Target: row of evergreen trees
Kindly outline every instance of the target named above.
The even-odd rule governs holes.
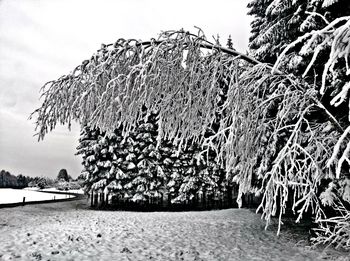
[[[20,174],[16,176],[5,170],[0,170],[0,188],[19,188],[19,189],[27,187],[38,187],[42,189],[49,187],[55,187],[59,189],[66,189],[64,188],[73,189],[79,189],[82,187],[79,185],[83,183],[82,178],[83,177],[79,177],[75,180],[69,175],[65,169],[61,169],[58,174],[56,179],[51,178],[43,176],[39,177],[33,177],[27,176]]]
[[[13,187],[19,187],[23,184],[21,184],[20,185],[18,181],[21,180],[21,182],[20,183],[22,183],[22,178],[20,178],[20,176],[22,177],[22,175],[21,175],[17,177],[13,175],[9,172],[4,170],[1,170],[0,173],[0,188]],[[24,182],[27,184],[28,184],[28,182]],[[23,176],[25,179],[26,177]]]
[[[113,136],[109,137],[97,129],[84,128],[81,139],[78,154],[83,154],[83,162],[87,179],[86,184],[88,189],[97,190],[108,190],[129,198],[144,200],[158,196],[163,191],[167,190],[174,194],[175,200],[183,200],[193,197],[195,193],[201,190],[223,190],[232,179],[227,180],[228,175],[213,160],[200,153],[203,148],[197,145],[186,147],[179,151],[172,141],[157,141],[157,114],[150,116],[148,122],[140,123],[136,132],[124,137],[121,130],[116,130]],[[331,21],[340,16],[350,14],[350,7],[342,0],[331,1],[323,0],[252,0],[248,5],[250,15],[254,16],[249,46],[251,54],[261,62],[274,63],[279,55],[286,46],[299,37],[313,30],[324,27],[327,22],[325,18]],[[289,58],[283,68],[299,77],[306,68],[312,56],[313,45],[308,48],[296,48],[287,54]],[[272,137],[266,137],[264,148],[270,148],[261,152],[270,154],[269,161],[258,163],[255,170],[258,174],[269,169],[279,149],[286,141],[285,133],[281,132],[274,142],[267,143]],[[326,44],[321,51],[321,59],[315,64],[313,74],[306,77],[309,82],[321,83],[323,64],[328,57],[330,46]],[[345,117],[347,113],[339,109],[335,111],[328,103],[336,91],[322,96],[323,104],[346,126]],[[333,87],[347,79],[344,66],[339,65],[334,70],[333,78],[328,80]],[[310,121],[328,121],[317,113],[310,116]],[[275,117],[278,112],[278,102],[274,108],[270,108],[270,117]],[[223,97],[218,103],[223,104],[225,100],[225,83],[222,88]],[[228,46],[232,49],[232,43],[229,39]],[[215,124],[211,134],[215,134]],[[320,12],[324,17],[315,14]],[[305,89],[311,86],[305,84]],[[263,169],[257,167],[264,165]],[[258,180],[253,178],[252,182]]]
[[[122,129],[115,130],[113,134],[108,136],[97,129],[92,129],[87,126],[83,128],[77,154],[81,154],[83,159],[84,173],[86,179],[85,186],[86,190],[99,191],[134,201],[148,201],[162,197],[164,193],[170,194],[173,202],[181,202],[192,199],[199,191],[217,197],[222,196],[222,192],[226,190],[228,185],[224,170],[209,156],[201,153],[202,149],[193,144],[180,149],[170,141],[164,140],[157,142],[157,114],[151,113],[147,121],[140,122],[135,131],[126,136],[122,135]]]

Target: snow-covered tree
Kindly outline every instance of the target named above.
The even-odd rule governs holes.
[[[249,2],[249,14],[254,16],[249,47],[252,54],[259,60],[265,62],[275,63],[279,56],[278,64],[283,67],[285,71],[291,72],[295,75],[301,75],[311,84],[315,83],[320,86],[322,85],[320,92],[323,96],[321,100],[326,107],[341,121],[344,114],[339,111],[346,109],[343,107],[339,110],[334,110],[329,104],[341,87],[341,83],[349,80],[346,71],[346,63],[342,62],[336,64],[334,63],[332,67],[332,73],[327,75],[322,73],[325,63],[329,69],[331,60],[327,59],[334,48],[332,46],[335,42],[330,41],[327,30],[334,25],[341,25],[346,20],[338,18],[350,15],[350,7],[346,1],[342,0],[309,0],[305,1],[297,0],[272,0],[266,1],[254,0]],[[325,81],[338,91],[329,90],[327,93],[324,87]],[[312,33],[313,37],[309,37]]]
[[[106,138],[101,135],[98,129],[91,131],[89,127],[85,126],[83,129],[81,134],[80,143],[77,154],[81,154],[83,159],[84,173],[86,180],[87,190],[93,190],[104,189],[107,183],[107,179],[109,178],[109,171],[111,167],[110,160],[111,160],[111,156],[108,150]]]
[[[298,76],[283,73],[288,70],[283,62],[286,52],[282,52],[273,68],[237,51],[208,42],[201,32],[197,35],[182,31],[169,31],[161,34],[158,39],[145,42],[121,39],[110,45],[104,45],[90,59],[85,61],[70,74],[48,84],[44,88],[44,100],[42,105],[35,113],[40,139],[58,123],[69,123],[73,120],[102,130],[110,138],[116,129],[121,128],[122,135],[133,135],[137,130],[138,122],[147,120],[143,110],[157,111],[158,141],[171,139],[179,150],[184,149],[193,144],[203,144],[203,152],[213,150],[216,163],[222,165],[239,185],[239,202],[244,193],[255,192],[263,197],[259,208],[268,224],[272,216],[278,215],[280,220],[287,207],[287,202],[291,201],[292,209],[298,216],[297,220],[301,219],[305,213],[311,210],[319,224],[329,224],[323,206],[328,200],[322,200],[321,182],[330,178],[336,182],[344,176],[343,165],[348,160],[348,129],[344,132],[344,127],[320,101],[319,93],[326,87],[313,84]],[[349,16],[333,20],[322,29],[300,36],[308,42],[298,40],[289,44],[285,50],[311,43],[319,36],[323,37],[332,47],[324,73],[326,78],[331,74],[333,66],[339,59],[347,59],[349,52]],[[220,99],[221,81],[227,81],[227,97],[222,106],[216,101]],[[334,103],[348,102],[346,89],[344,85]],[[223,112],[212,135],[205,135],[217,120],[217,113]],[[322,113],[322,121],[315,120],[314,113]],[[346,232],[341,237],[347,239]],[[342,248],[350,245],[342,243]]]
[[[348,38],[345,33],[350,29],[348,23],[350,12],[350,7],[346,1],[338,0],[318,0],[301,1],[276,0],[272,1],[251,1],[249,5],[251,14],[255,16],[252,25],[252,33],[250,45],[253,54],[257,59],[268,62],[275,63],[274,72],[279,69],[301,76],[309,83],[301,87],[307,92],[307,88],[315,88],[319,93],[319,110],[310,114],[307,118],[313,125],[326,126],[317,130],[317,135],[331,141],[326,147],[327,157],[322,153],[329,161],[320,165],[325,171],[321,172],[321,177],[316,179],[318,183],[317,188],[313,190],[316,195],[324,198],[317,208],[316,221],[321,224],[321,220],[328,220],[323,211],[326,202],[339,210],[339,205],[345,203],[335,199],[343,197],[334,189],[330,190],[331,185],[338,187],[343,179],[347,180],[348,165],[344,163],[346,157],[341,157],[336,169],[337,175],[335,179],[332,163],[338,162],[337,154],[342,138],[335,143],[340,136],[348,126],[348,111],[344,102],[347,98],[347,83],[350,79],[347,75]],[[319,150],[320,144],[302,143],[304,150],[313,152]],[[331,243],[327,238],[318,236],[317,243]],[[341,211],[337,210],[335,215],[343,216],[345,209],[350,209],[347,203]],[[334,148],[333,157],[330,157],[330,148]],[[330,228],[326,224],[323,228],[323,232]],[[324,190],[333,192],[331,193],[321,192]],[[326,197],[334,193],[335,197]],[[323,116],[328,113],[328,117]],[[334,205],[333,201],[338,203]]]
[[[349,14],[349,8],[345,0],[340,0],[253,0],[248,3],[249,12],[254,18],[251,24],[250,49],[256,58],[261,61],[274,63],[284,48],[298,37],[313,30],[319,29],[324,27],[327,20],[331,21],[340,16]],[[294,67],[302,61],[306,53],[294,53],[290,58],[290,64]],[[322,17],[316,14],[322,14],[327,17]]]

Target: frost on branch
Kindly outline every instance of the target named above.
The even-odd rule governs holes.
[[[123,123],[125,133],[135,128],[136,122],[142,117],[141,112],[144,106],[150,111],[159,112],[160,134],[169,139],[182,140],[199,136],[205,132],[205,126],[210,126],[215,117],[215,101],[220,96],[218,83],[224,74],[233,79],[237,69],[237,63],[232,62],[238,54],[242,58],[246,56],[229,49],[221,47],[219,51],[215,45],[206,42],[204,34],[195,35],[182,31],[168,31],[161,34],[158,39],[145,42],[121,39],[110,45],[104,45],[90,59],[85,61],[70,74],[48,83],[42,88],[43,104],[34,114],[37,120],[37,127],[39,139],[43,138],[47,132],[55,128],[57,123],[69,123],[74,120],[84,124],[88,124],[93,128],[98,126],[110,134]],[[249,60],[256,63],[254,59],[248,57]],[[225,55],[225,51],[233,55]]]

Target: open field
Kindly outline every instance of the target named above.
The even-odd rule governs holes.
[[[38,201],[44,201],[56,199],[56,200],[61,199],[65,199],[73,196],[63,194],[55,193],[46,193],[38,191],[22,189],[1,188],[0,191],[0,204],[5,204],[23,202],[23,197],[25,197],[25,201],[27,202]]]
[[[231,209],[215,211],[191,212],[155,212],[97,211],[88,209],[85,199],[81,200],[40,205],[30,205],[22,207],[0,209],[0,260],[152,260],[323,260],[327,259],[336,260],[349,260],[346,256],[334,251],[313,250],[306,245],[307,233],[301,229],[284,228],[280,237],[276,237],[274,229],[264,230],[264,223],[259,216],[250,210],[244,209]]]

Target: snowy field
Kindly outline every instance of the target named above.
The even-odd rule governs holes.
[[[287,230],[282,231],[282,236],[276,237],[274,228],[265,232],[263,222],[258,214],[246,209],[233,209],[214,211],[192,212],[145,212],[101,211],[89,210],[84,200],[10,208],[0,210],[0,260],[133,260],[266,260],[350,260],[341,253],[330,250],[323,252],[319,250],[313,250],[307,245],[305,233]]]
[[[27,202],[34,201],[44,201],[56,199],[64,199],[73,196],[61,194],[46,193],[32,190],[21,189],[17,189],[1,188],[0,191],[0,204],[4,204],[13,203],[23,202],[23,197],[25,197],[25,201]]]

